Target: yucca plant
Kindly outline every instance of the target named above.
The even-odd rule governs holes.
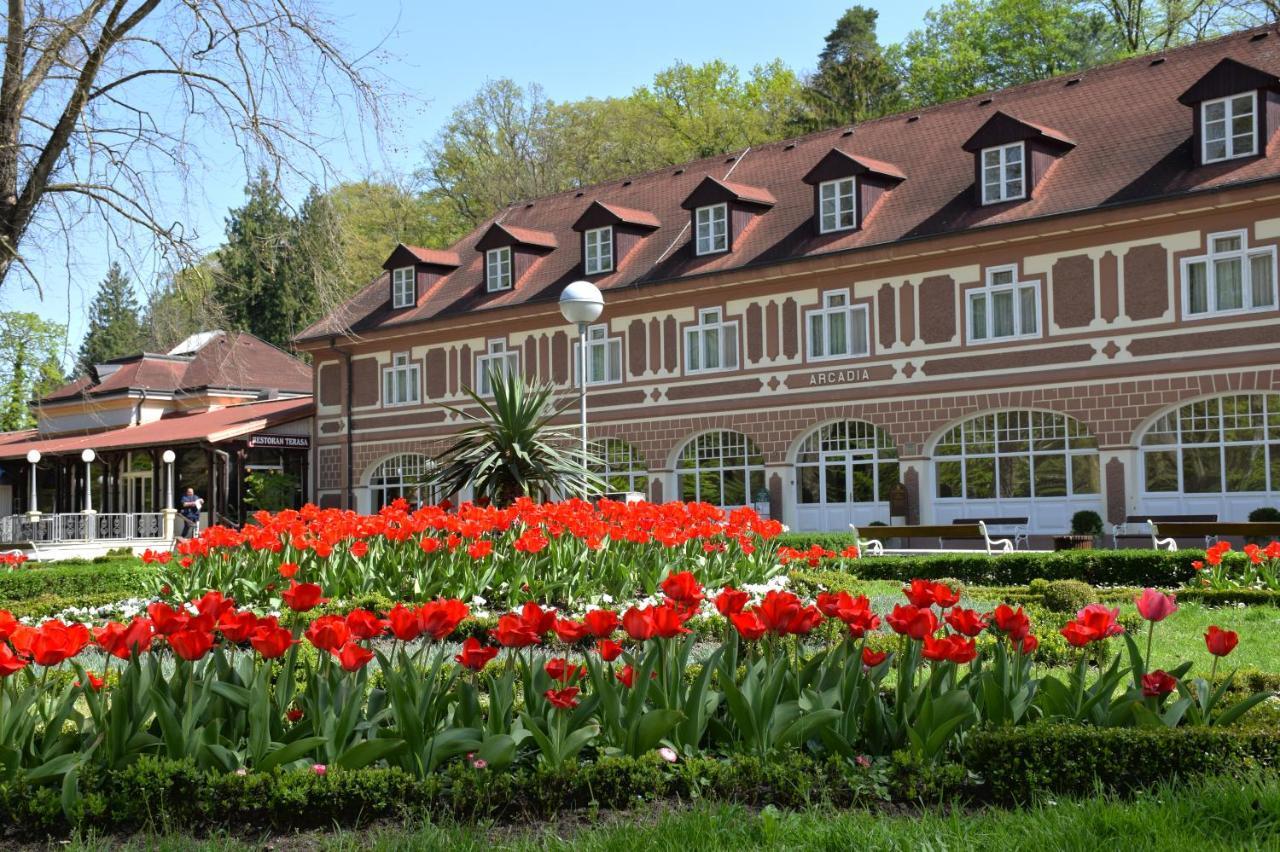
[[[448,495],[470,487],[475,498],[486,498],[503,507],[521,495],[546,501],[570,495],[587,496],[602,494],[605,482],[589,468],[600,463],[594,457],[582,458],[579,433],[574,428],[554,423],[576,401],[572,396],[557,400],[554,384],[529,382],[522,376],[493,370],[489,375],[492,399],[484,398],[472,388],[463,388],[480,412],[444,405],[465,423],[454,442],[437,459],[437,465],[426,477],[424,483]]]

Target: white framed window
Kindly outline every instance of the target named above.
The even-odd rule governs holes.
[[[895,444],[887,432],[865,421],[853,420],[832,423],[814,430],[804,441],[797,452],[796,466],[797,503],[805,505],[887,502],[889,492],[899,481],[899,466]]]
[[[1280,495],[1280,393],[1247,393],[1204,399],[1184,404],[1158,418],[1144,434],[1140,443],[1143,460],[1143,494],[1214,495],[1253,494],[1259,497]]]
[[[952,427],[940,438],[933,452],[936,498],[981,500],[1030,498],[1058,498],[1100,494],[1100,464],[1097,440],[1081,422],[1060,413],[1031,410],[1013,410],[978,415]]]
[[[620,337],[609,337],[607,324],[588,326],[587,335],[587,385],[598,385],[622,382],[622,341]],[[579,378],[581,359],[581,342],[574,342],[574,363],[573,380],[575,386],[579,386]]]
[[[869,354],[869,311],[866,305],[851,305],[849,291],[844,290],[824,293],[822,307],[808,312],[808,356],[810,360],[819,360],[865,356]]]
[[[765,490],[765,478],[763,454],[755,442],[742,433],[734,431],[719,431],[703,434],[693,439],[684,446],[677,461],[677,491],[680,500],[688,502],[703,502],[722,507],[734,507],[746,505],[754,501],[755,496]]]
[[[1276,253],[1275,246],[1249,249],[1247,230],[1211,234],[1208,238],[1208,253],[1202,256],[1183,259],[1181,263],[1183,312],[1185,317],[1200,317],[1261,310],[1273,310],[1277,305]]]
[[[397,268],[392,271],[392,306],[397,309],[410,307],[414,305],[416,301],[415,271],[413,266]]]
[[[486,287],[489,292],[495,292],[510,289],[512,285],[512,258],[510,246],[497,248],[486,251]]]
[[[696,233],[695,250],[697,255],[706,255],[728,251],[728,208],[726,203],[716,204],[695,209],[695,221]]]
[[[419,365],[411,361],[408,353],[393,354],[391,366],[383,368],[383,406],[415,404],[420,401],[420,372]]]
[[[647,493],[649,479],[645,462],[641,454],[632,444],[618,438],[606,438],[591,442],[591,453],[595,457],[590,464],[590,469],[605,481],[607,493],[618,495],[630,492]]]
[[[738,321],[726,321],[719,307],[699,310],[698,323],[685,329],[685,373],[699,373],[738,369]]]
[[[585,273],[589,275],[609,272],[613,270],[614,264],[613,233],[613,227],[603,227],[584,231],[584,265]]]
[[[984,204],[989,204],[1024,198],[1026,193],[1025,166],[1025,149],[1023,141],[985,149],[981,151],[982,198]]]
[[[855,178],[844,178],[825,182],[819,184],[819,229],[821,233],[828,233],[856,227]]]
[[[493,391],[491,376],[500,374],[505,377],[514,376],[519,370],[519,351],[513,349],[509,350],[505,340],[497,339],[488,341],[486,353],[478,356],[476,370],[476,389],[481,396],[491,396]]]
[[[1210,163],[1254,155],[1257,150],[1257,91],[1201,102],[1201,113],[1202,163]]]
[[[369,484],[373,511],[377,511],[399,499],[406,499],[411,510],[426,504],[436,502],[434,491],[424,483],[427,476],[435,466],[434,462],[424,454],[404,453],[382,460],[370,476]]]
[[[1040,331],[1040,286],[1038,282],[1018,281],[1016,266],[990,268],[987,273],[985,286],[967,291],[968,336],[970,341],[977,342],[1039,336]]]

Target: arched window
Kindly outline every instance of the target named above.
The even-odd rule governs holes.
[[[607,438],[593,442],[591,450],[600,463],[590,465],[592,470],[604,480],[606,491],[611,494],[619,494],[627,492],[637,492],[647,495],[648,477],[645,462],[633,445],[623,440],[615,438]]]
[[[1226,396],[1192,402],[1162,416],[1143,435],[1140,446],[1143,459],[1143,490],[1150,494],[1280,494],[1280,394],[1250,393]]]
[[[796,460],[797,499],[799,504],[824,504],[887,502],[889,489],[900,481],[896,449],[887,432],[865,421],[841,421],[821,427],[810,434],[800,446]]]
[[[423,483],[424,478],[434,465],[430,458],[422,454],[405,453],[386,458],[376,467],[369,481],[372,500],[372,510],[376,511],[402,497],[408,501],[413,508],[431,501],[432,494]]]
[[[681,500],[705,502],[723,507],[741,506],[750,503],[754,495],[764,490],[763,456],[756,444],[742,433],[731,431],[719,431],[700,435],[687,443],[681,452],[677,464],[677,489]]]
[[[1058,413],[1035,411],[1010,411],[979,415],[951,428],[941,437],[934,450],[937,498],[962,498],[973,500],[1064,497],[1100,494],[1098,443],[1079,421]]]

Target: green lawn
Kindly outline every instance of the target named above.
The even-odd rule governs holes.
[[[949,813],[940,808],[886,813],[820,808],[798,812],[754,811],[734,806],[702,805],[676,810],[645,810],[566,818],[548,825],[522,826],[442,827],[429,825],[384,827],[365,831],[316,832],[293,836],[218,838],[196,841],[182,836],[138,836],[117,848],[171,850],[323,849],[328,850],[489,850],[498,849],[638,852],[642,850],[733,850],[766,849],[899,850],[1034,849],[1040,852],[1193,849],[1198,851],[1280,849],[1280,780],[1273,776],[1248,780],[1213,780],[1188,788],[1160,787],[1129,801],[1097,798],[1043,802],[1026,810]],[[104,838],[89,836],[65,848],[84,850],[104,848]]]

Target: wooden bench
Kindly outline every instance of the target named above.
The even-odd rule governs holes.
[[[1195,522],[1189,521],[1161,522],[1151,519],[1150,524],[1154,548],[1163,548],[1172,551],[1177,551],[1176,538],[1189,538],[1203,536],[1207,547],[1222,536],[1238,536],[1246,538],[1280,538],[1280,522]]]
[[[1156,549],[1165,549],[1176,550],[1176,544],[1169,538],[1161,538],[1158,533],[1157,525],[1177,524],[1182,523],[1207,524],[1217,523],[1218,519],[1216,514],[1188,514],[1184,515],[1129,515],[1123,524],[1115,524],[1112,528],[1112,546],[1116,549],[1120,537],[1131,535],[1127,530],[1130,526],[1146,525],[1151,538],[1151,548]]]
[[[957,523],[938,525],[908,525],[876,527],[875,531],[879,538],[863,538],[855,524],[850,524],[850,528],[856,538],[860,551],[869,555],[884,555],[883,540],[888,539],[937,538],[939,550],[943,549],[944,539],[984,540],[987,555],[1014,552],[1014,540],[1005,538],[993,539],[989,534],[985,520],[979,520],[974,523]]]
[[[983,524],[987,527],[1009,527],[1015,550],[1021,545],[1027,545],[1029,541],[1027,530],[1030,518],[1024,517],[983,517],[985,518],[961,519],[952,520],[953,525],[968,525]]]

